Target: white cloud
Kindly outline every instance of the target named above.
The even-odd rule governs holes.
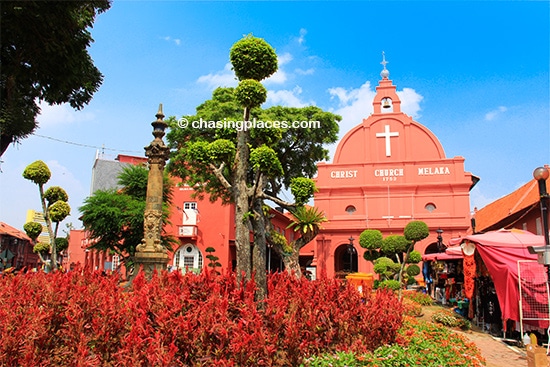
[[[213,90],[218,87],[237,87],[238,82],[234,73],[232,69],[232,65],[229,63],[227,63],[222,71],[201,76],[197,80],[198,83],[206,84],[209,88]]]
[[[293,60],[293,56],[289,53],[287,52],[283,54],[277,56],[278,64],[279,67],[288,63]]]
[[[182,45],[181,44],[181,39],[175,38],[173,38],[169,36],[165,36],[160,38],[168,42],[173,42],[178,46]]]
[[[485,116],[485,120],[490,121],[494,119],[500,115],[507,111],[507,107],[503,106],[499,106],[498,108],[492,111],[488,112]]]
[[[403,90],[396,92],[401,102],[401,111],[402,111],[415,119],[421,118],[419,111],[421,110],[420,103],[424,98],[413,89],[409,88],[403,88]]]
[[[287,73],[283,70],[282,66],[287,64],[293,60],[293,56],[289,53],[284,53],[277,56],[278,64],[278,68],[277,72],[265,80],[265,84],[282,84],[286,82],[288,78]]]
[[[41,111],[37,118],[40,127],[46,127],[80,122],[91,121],[96,117],[92,112],[79,111],[74,109],[67,104],[55,105],[50,105],[43,101],[38,104],[41,110]]]
[[[300,95],[302,93],[302,89],[298,86],[297,86],[291,90],[268,91],[267,103],[271,105],[280,105],[290,107],[303,107],[316,104],[313,101],[307,102],[301,100]]]
[[[305,35],[307,34],[307,30],[303,28],[301,28],[300,31],[300,35],[297,40],[297,41],[300,45],[304,43],[305,41]]]
[[[315,69],[313,68],[311,68],[304,70],[300,68],[296,68],[298,69],[295,69],[295,72],[300,75],[312,75],[314,73]]]

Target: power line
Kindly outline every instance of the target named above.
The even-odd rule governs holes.
[[[33,136],[35,136],[47,139],[54,141],[72,145],[89,148],[105,150],[119,152],[134,153],[143,154],[143,152],[140,152],[131,150],[127,150],[108,148],[101,146],[102,147],[97,146],[79,143],[59,139],[51,137],[38,134],[33,134]]]

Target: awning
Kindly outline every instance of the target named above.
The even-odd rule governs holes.
[[[422,260],[425,261],[442,261],[455,260],[459,260],[463,259],[463,258],[462,254],[437,253],[433,253],[429,254],[426,254],[422,255]]]

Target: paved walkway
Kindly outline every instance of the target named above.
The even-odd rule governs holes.
[[[471,330],[466,332],[458,331],[456,332],[463,335],[471,341],[478,347],[486,361],[486,367],[526,367],[528,366],[525,348],[511,346],[496,338],[489,334],[485,333],[474,326]],[[424,307],[424,316],[421,318],[427,321],[431,321],[431,314],[440,307],[436,306],[433,306],[431,307]],[[548,359],[550,364],[550,356]]]

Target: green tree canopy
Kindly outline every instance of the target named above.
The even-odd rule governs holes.
[[[36,117],[40,111],[37,101],[44,101],[50,104],[69,103],[74,109],[80,109],[88,103],[101,84],[103,77],[99,70],[95,67],[87,49],[93,41],[89,30],[93,25],[96,15],[110,9],[110,0],[84,0],[80,1],[2,1],[1,12],[1,55],[2,65],[0,75],[0,132],[0,157],[11,143],[16,142],[33,133],[37,125]]]
[[[136,247],[140,244],[144,234],[144,212],[146,204],[146,193],[148,174],[148,170],[145,166],[128,165],[119,173],[118,183],[122,186],[122,190],[98,190],[85,200],[83,205],[79,209],[85,229],[89,231],[90,237],[94,242],[91,248],[99,250],[111,250],[131,262],[135,253]],[[163,220],[166,224],[169,213],[168,205],[171,201],[173,184],[165,173],[163,191]],[[163,232],[161,238],[163,246],[170,248],[174,241],[172,237]]]

